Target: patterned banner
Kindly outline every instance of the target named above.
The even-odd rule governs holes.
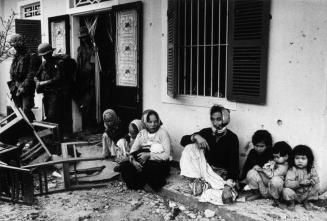
[[[117,38],[116,49],[116,68],[117,72],[116,79],[116,85],[119,86],[138,87],[138,72],[137,55],[138,49],[137,22],[137,10],[125,10],[117,13],[117,33],[116,40]]]

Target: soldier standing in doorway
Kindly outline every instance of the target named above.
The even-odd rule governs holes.
[[[96,126],[95,109],[95,55],[93,45],[89,36],[87,27],[82,26],[80,30],[80,46],[77,50],[78,53],[77,58],[77,82],[79,94],[79,104],[82,115],[82,123],[84,129],[91,129]]]
[[[24,39],[20,34],[16,34],[11,37],[9,42],[12,47],[16,50],[10,69],[10,73],[11,81],[8,82],[8,84],[12,98],[15,104],[18,108],[22,108],[28,119],[31,121],[35,120],[35,117],[31,109],[34,107],[35,84],[33,79],[41,63],[41,59],[37,55],[36,53],[29,53],[26,46]]]

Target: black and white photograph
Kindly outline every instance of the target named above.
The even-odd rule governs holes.
[[[0,221],[181,221],[188,220],[211,221],[327,221],[327,0],[0,0]]]

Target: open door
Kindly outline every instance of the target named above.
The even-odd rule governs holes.
[[[116,23],[115,58],[115,69],[116,75],[112,87],[111,96],[111,108],[117,111],[122,122],[122,126],[127,129],[127,126],[130,121],[136,118],[140,119],[142,111],[142,42],[143,36],[142,25],[143,21],[142,6],[142,2],[133,2],[135,3],[124,4],[112,7],[115,13]]]

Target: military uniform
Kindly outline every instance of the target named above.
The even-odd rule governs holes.
[[[43,102],[45,115],[48,122],[59,123],[58,114],[59,103],[61,87],[62,82],[61,81],[62,76],[64,72],[64,64],[63,60],[59,59],[52,58],[43,62],[40,67],[36,75],[37,81],[45,81],[52,80],[49,84],[37,87],[37,93],[43,93]]]
[[[27,52],[22,52],[16,54],[13,59],[11,66],[10,71],[11,82],[9,82],[10,91],[13,99],[17,107],[22,108],[24,112],[30,121],[33,121],[35,118],[33,113],[30,109],[34,107],[34,96],[35,84],[33,80],[35,74],[42,60],[35,54],[31,54]]]

